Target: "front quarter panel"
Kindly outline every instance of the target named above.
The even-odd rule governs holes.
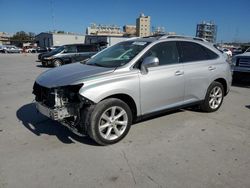
[[[113,95],[120,94],[125,94],[130,96],[134,101],[136,105],[137,109],[137,115],[141,114],[140,106],[139,101],[140,96],[138,70],[132,70],[134,71],[128,71],[122,72],[118,71],[113,73],[99,78],[96,78],[84,81],[84,86],[80,89],[79,94],[84,97],[94,102],[95,103],[97,103],[106,98]]]

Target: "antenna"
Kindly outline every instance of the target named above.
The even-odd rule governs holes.
[[[237,43],[239,42],[239,28],[237,27],[235,31],[234,38],[234,42]]]

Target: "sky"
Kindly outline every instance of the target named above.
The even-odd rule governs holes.
[[[135,25],[137,17],[142,13],[151,17],[151,26],[158,27],[164,27],[167,32],[175,32],[182,35],[194,36],[196,31],[196,25],[202,21],[213,21],[218,27],[217,38],[217,42],[250,42],[250,0],[170,0],[87,0],[11,0],[0,0],[1,19],[0,20],[0,32],[7,32],[12,34],[18,31],[33,32],[37,34],[41,32],[60,30],[84,34],[86,29],[91,23],[102,24],[114,24],[122,27],[127,24],[131,24]]]

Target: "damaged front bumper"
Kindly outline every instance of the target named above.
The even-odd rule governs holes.
[[[63,120],[63,119],[73,116],[72,111],[74,110],[70,110],[70,108],[63,107],[52,109],[51,109],[39,102],[36,102],[36,108],[39,112],[45,116],[46,116],[54,120],[59,121]]]

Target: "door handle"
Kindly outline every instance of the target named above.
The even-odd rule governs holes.
[[[208,69],[208,70],[212,71],[216,69],[217,68],[213,66],[209,66]]]
[[[177,76],[180,76],[184,74],[184,71],[181,71],[179,70],[175,72],[176,77]]]

